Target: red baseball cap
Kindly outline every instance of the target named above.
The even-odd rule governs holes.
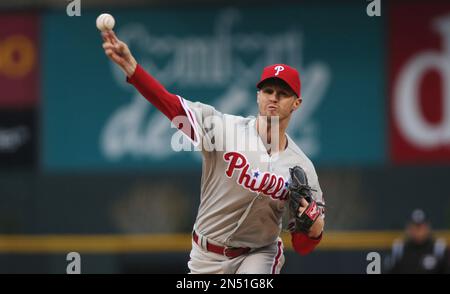
[[[262,73],[261,78],[257,85],[257,88],[260,88],[261,84],[268,79],[273,78],[277,78],[282,80],[287,83],[297,96],[298,97],[302,97],[300,96],[301,84],[300,79],[298,71],[294,68],[288,65],[282,64],[276,64],[265,67]]]

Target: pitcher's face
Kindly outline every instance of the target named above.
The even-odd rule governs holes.
[[[280,121],[289,118],[293,111],[299,108],[302,100],[296,96],[289,86],[282,81],[275,79],[267,81],[263,84],[258,92],[257,97],[259,108],[259,113],[260,115],[269,117],[274,116],[278,116]]]

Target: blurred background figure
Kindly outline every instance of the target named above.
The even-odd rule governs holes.
[[[449,256],[447,246],[445,240],[441,239],[435,239],[432,232],[431,224],[424,211],[420,209],[416,209],[412,213],[405,230],[406,236],[404,240],[396,240],[392,247],[392,254],[390,260],[390,267],[387,273],[398,274],[440,274],[449,273]]]

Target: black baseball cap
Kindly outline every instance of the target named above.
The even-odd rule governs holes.
[[[422,209],[416,209],[411,213],[410,222],[412,224],[416,224],[416,225],[428,223],[428,221],[427,217],[425,213]]]

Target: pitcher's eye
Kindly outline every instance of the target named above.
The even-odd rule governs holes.
[[[263,91],[263,93],[270,94],[271,94],[275,91],[273,89],[269,88],[264,88]]]

